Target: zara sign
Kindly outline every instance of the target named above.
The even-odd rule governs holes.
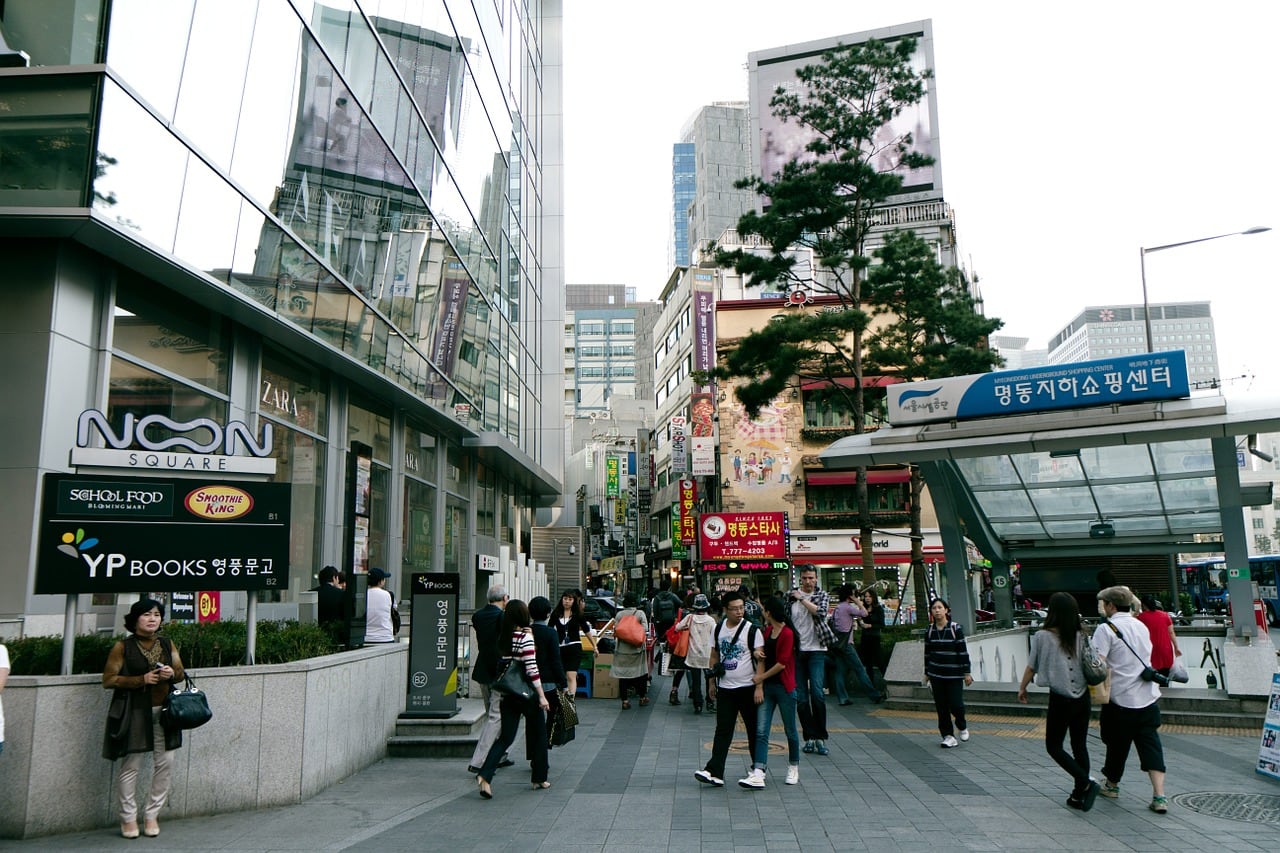
[[[198,418],[188,421],[176,421],[164,415],[152,414],[140,418],[125,412],[120,432],[116,433],[103,412],[91,409],[82,412],[78,418],[76,447],[71,451],[71,464],[75,466],[125,468],[150,472],[165,471],[185,471],[211,473],[249,473],[273,475],[276,469],[276,460],[270,457],[273,447],[273,428],[271,422],[263,420],[261,441],[244,422],[231,421],[224,426],[209,418]],[[109,447],[103,448],[89,446],[95,429]],[[166,430],[165,438],[153,438],[147,434],[152,427]],[[251,456],[235,455],[238,446],[243,446]],[[187,452],[176,452],[181,447]]]

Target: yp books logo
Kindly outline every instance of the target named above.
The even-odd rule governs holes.
[[[61,536],[61,544],[57,546],[59,551],[73,558],[79,557],[81,553],[99,544],[99,539],[90,537],[86,539],[84,529],[78,529],[73,533],[68,531]]]

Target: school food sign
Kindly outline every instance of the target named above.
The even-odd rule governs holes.
[[[55,594],[282,589],[288,586],[290,485],[286,483],[236,482],[190,479],[144,479],[52,473],[45,474],[35,589],[36,594]]]
[[[1185,352],[1171,351],[981,374],[937,380],[888,385],[889,423],[896,425],[986,417],[1184,398],[1190,394]]]

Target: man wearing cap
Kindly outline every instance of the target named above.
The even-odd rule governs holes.
[[[468,768],[468,772],[477,775],[501,729],[501,695],[490,690],[489,686],[496,677],[498,660],[498,643],[503,613],[509,598],[504,586],[495,583],[487,592],[487,605],[475,611],[471,618],[471,626],[474,633],[472,660],[471,684],[479,686],[481,696],[487,712],[487,718]],[[504,755],[498,766],[503,767],[511,766],[514,762]]]
[[[390,578],[390,574],[381,568],[371,568],[368,573],[368,587],[366,595],[366,621],[365,644],[384,643],[396,642],[392,621],[392,609],[394,605],[391,593],[385,588],[386,581]]]

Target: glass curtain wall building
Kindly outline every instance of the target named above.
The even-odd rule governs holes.
[[[371,448],[369,563],[392,571],[391,589],[407,591],[410,571],[460,571],[467,605],[487,586],[475,556],[524,553],[537,509],[558,503],[563,459],[561,391],[560,1],[302,0],[263,2],[104,0],[5,0],[0,15],[7,44],[30,55],[30,66],[0,70],[0,229],[7,311],[0,317],[0,353],[16,377],[2,436],[0,530],[14,557],[0,567],[0,614],[34,622],[63,610],[60,602],[33,595],[28,580],[37,552],[31,536],[40,501],[40,473],[66,470],[80,411],[98,408],[117,426],[126,414],[273,425],[274,478],[293,487],[289,589],[272,597],[288,605],[326,563],[340,564],[348,536],[343,501],[348,456],[355,441]]]

